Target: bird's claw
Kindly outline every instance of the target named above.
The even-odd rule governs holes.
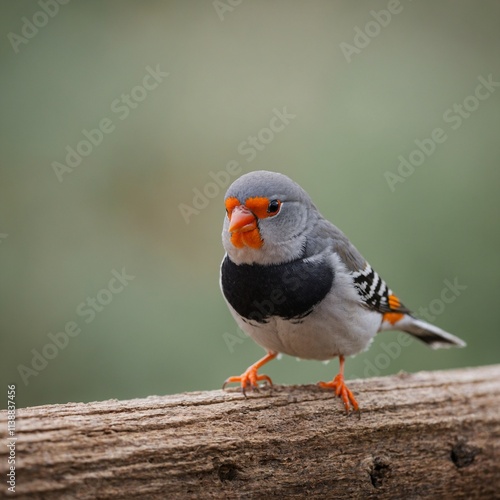
[[[322,388],[334,390],[335,395],[341,398],[347,413],[349,413],[351,405],[354,411],[358,412],[358,416],[360,417],[360,413],[359,406],[353,394],[350,390],[345,383],[343,375],[340,373],[330,382],[319,382],[318,386]]]
[[[227,378],[222,387],[223,391],[229,383],[240,383],[242,393],[246,398],[246,390],[249,389],[258,392],[259,388],[258,382],[262,381],[266,382],[271,386],[273,385],[272,381],[270,377],[264,374],[259,375],[257,372],[257,369],[253,369],[253,366],[239,376],[234,376]]]

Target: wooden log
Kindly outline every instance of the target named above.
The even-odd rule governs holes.
[[[74,403],[18,409],[16,419],[16,498],[165,498],[330,498],[500,498],[500,365],[467,369],[409,374],[349,382],[362,408],[361,416],[346,415],[340,400],[331,393],[313,386],[277,386],[244,396],[238,392],[209,391],[122,401],[113,400],[86,404]],[[0,424],[2,440],[0,459],[1,477],[7,473],[7,413],[2,411]],[[1,496],[8,491],[3,480]]]

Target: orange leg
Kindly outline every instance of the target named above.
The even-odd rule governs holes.
[[[344,368],[345,360],[344,356],[339,356],[339,361],[340,367],[338,375],[330,382],[319,382],[318,385],[323,388],[328,389],[332,389],[335,391],[335,395],[341,398],[344,404],[347,414],[349,412],[351,404],[355,411],[359,411],[359,406],[352,392],[348,388],[345,383],[344,378]]]
[[[257,389],[259,381],[265,381],[272,385],[272,382],[269,376],[265,375],[259,375],[257,372],[258,369],[268,362],[272,360],[277,356],[277,352],[268,352],[268,354],[252,365],[240,376],[233,376],[228,378],[224,383],[222,389],[224,389],[228,383],[240,382],[243,394],[246,395],[246,388]]]

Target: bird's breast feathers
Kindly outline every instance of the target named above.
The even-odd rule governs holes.
[[[279,265],[235,264],[227,255],[222,263],[221,274],[221,286],[225,297],[234,309],[245,319],[263,323],[273,316],[277,316],[287,320],[299,319],[311,313],[314,307],[324,299],[333,286],[335,278],[333,269],[330,263],[323,257],[316,259],[299,259]]]
[[[221,288],[232,313],[241,328],[258,343],[267,349],[307,359],[329,359],[340,354],[354,354],[366,349],[380,326],[381,315],[362,307],[359,295],[354,287],[351,275],[342,263],[338,255],[334,253],[329,255],[323,254],[278,265],[236,264],[226,255],[221,265]]]

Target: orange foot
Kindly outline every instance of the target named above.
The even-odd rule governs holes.
[[[345,383],[344,376],[344,363],[345,361],[343,356],[339,356],[340,366],[340,371],[338,375],[330,382],[319,382],[318,385],[323,388],[328,389],[333,389],[336,396],[341,397],[345,407],[347,414],[349,412],[351,404],[355,411],[359,411],[359,406],[355,398],[353,393],[349,389]]]
[[[270,352],[267,355],[252,365],[240,376],[233,376],[228,378],[224,383],[222,389],[225,389],[226,385],[230,383],[240,383],[243,394],[246,396],[246,389],[249,388],[253,390],[258,390],[258,381],[265,381],[271,385],[272,385],[272,381],[268,375],[259,375],[257,372],[259,368],[276,357],[278,353]]]

